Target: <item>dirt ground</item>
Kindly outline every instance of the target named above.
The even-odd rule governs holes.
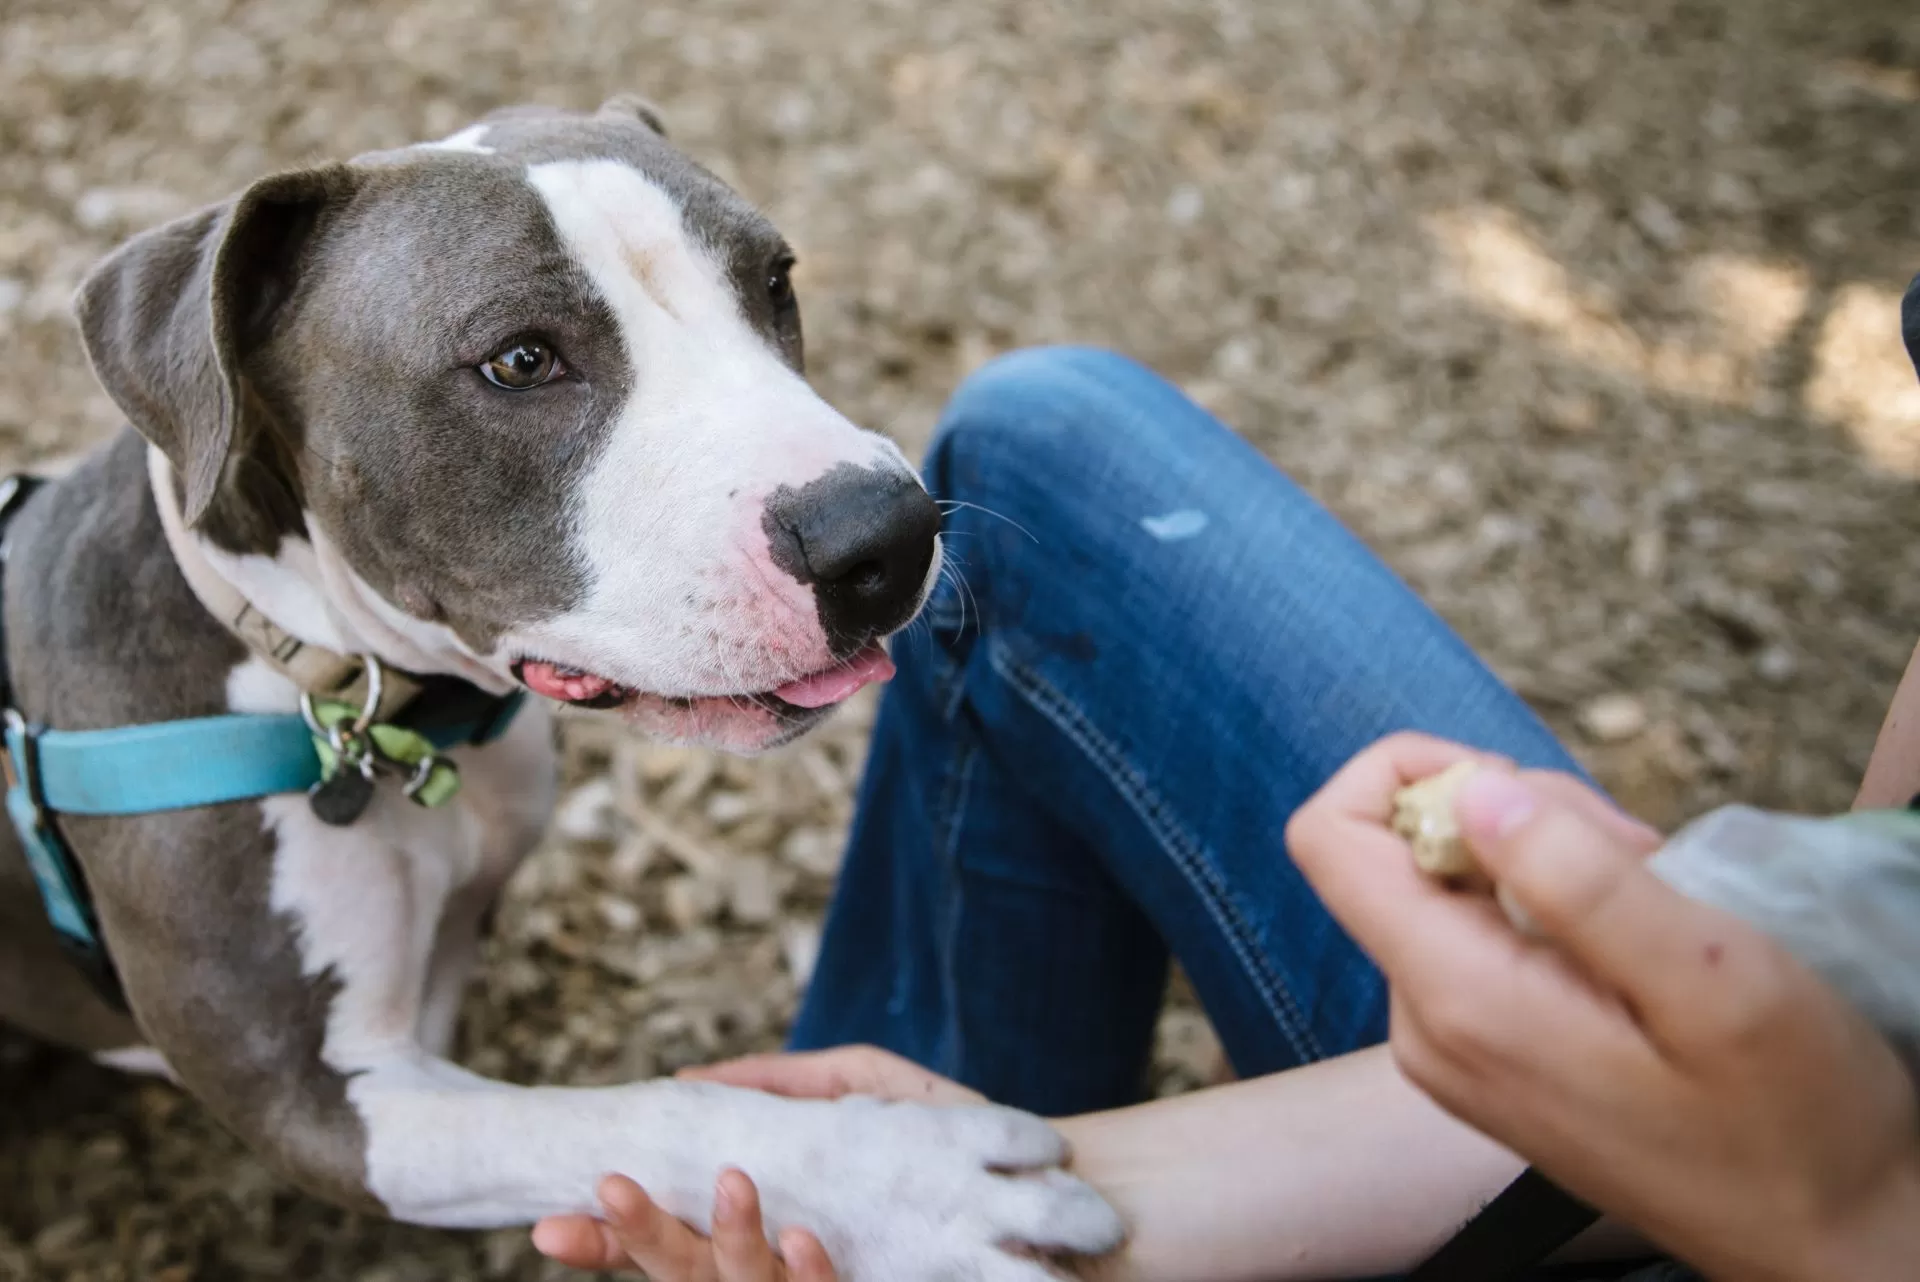
[[[777,0],[335,3],[318,0],[0,0],[0,453],[36,460],[97,441],[118,419],[86,371],[66,313],[78,274],[121,237],[283,165],[447,134],[484,109],[519,100],[589,107],[618,90],[647,92],[684,146],[763,204],[799,248],[813,377],[831,401],[919,449],[954,381],[997,350],[1060,339],[1112,344],[1180,379],[1349,520],[1647,817],[1668,824],[1732,796],[1808,810],[1844,806],[1920,622],[1920,390],[1899,349],[1896,301],[1920,259],[1920,15],[1909,0],[1495,0]],[[588,723],[570,730],[571,792],[555,835],[516,883],[469,1012],[470,1062],[519,1080],[612,1081],[777,1041],[810,958],[861,751],[865,706],[798,751],[757,766],[641,747]],[[0,1280],[183,1282],[294,1277],[375,1281],[555,1278],[515,1232],[456,1236],[340,1214],[289,1190],[168,1086],[128,1083],[70,1058],[0,1042]],[[1190,1087],[1209,1062],[1204,1022],[1178,1007],[1166,1020],[1160,1089]]]

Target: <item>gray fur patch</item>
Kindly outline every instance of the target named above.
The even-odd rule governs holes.
[[[92,1049],[144,1040],[166,1045],[173,1068],[225,1125],[246,1136],[272,1135],[318,1190],[346,1204],[372,1208],[363,1190],[364,1128],[345,1095],[346,1081],[320,1058],[334,984],[304,976],[294,926],[270,908],[269,885],[276,844],[254,803],[132,818],[61,820],[88,878],[140,1030],[135,1037],[35,932],[0,932],[0,974],[31,976],[41,995],[0,1011],[44,1036]],[[6,617],[11,664],[22,710],[30,719],[69,729],[89,729],[224,713],[226,674],[244,657],[240,645],[199,606],[170,556],[146,482],[145,443],[130,431],[34,499],[11,529]],[[38,910],[11,825],[0,826],[0,920]]]

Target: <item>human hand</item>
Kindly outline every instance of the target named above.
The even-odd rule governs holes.
[[[544,1254],[574,1269],[611,1272],[640,1271],[655,1282],[836,1282],[835,1270],[818,1240],[804,1229],[792,1228],[779,1234],[779,1256],[770,1247],[763,1227],[758,1191],[743,1171],[727,1170],[716,1183],[712,1238],[704,1236],[656,1206],[638,1185],[623,1176],[607,1176],[597,1192],[606,1217],[565,1216],[545,1218],[534,1229],[534,1244]]]
[[[688,1080],[701,1080],[799,1098],[836,1098],[851,1094],[937,1105],[985,1104],[985,1096],[940,1076],[896,1054],[873,1046],[857,1045],[812,1052],[757,1055],[682,1070],[675,1076]]]
[[[1920,1253],[1920,1129],[1913,1084],[1885,1040],[1786,951],[1736,918],[1678,895],[1644,867],[1660,838],[1566,775],[1529,771],[1423,735],[1398,735],[1361,753],[1297,813],[1286,834],[1294,857],[1329,907],[1385,970],[1393,990],[1392,1047],[1403,1072],[1450,1111],[1526,1157],[1561,1184],[1714,1276],[1792,1280],[1907,1277]],[[1463,787],[1455,811],[1478,859],[1542,933],[1539,941],[1521,938],[1489,899],[1453,892],[1417,873],[1407,846],[1388,826],[1397,790],[1468,758],[1487,766]]]

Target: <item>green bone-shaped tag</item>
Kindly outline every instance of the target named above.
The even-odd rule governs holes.
[[[379,763],[394,767],[411,781],[406,793],[415,803],[431,808],[440,807],[457,795],[461,784],[456,764],[436,752],[432,742],[416,731],[385,723],[373,723],[365,732]],[[350,705],[333,701],[315,700],[313,707],[315,718],[328,729],[349,726],[359,717],[359,710]],[[312,738],[321,764],[323,780],[331,779],[342,765],[328,738],[316,735]]]

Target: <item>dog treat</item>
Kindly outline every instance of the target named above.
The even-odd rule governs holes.
[[[1484,874],[1461,834],[1454,813],[1454,800],[1463,782],[1480,767],[1474,761],[1463,761],[1444,771],[1400,790],[1394,798],[1393,830],[1410,843],[1417,866],[1426,874],[1451,880],[1484,881]]]
[[[1466,761],[1397,792],[1392,828],[1411,844],[1417,866],[1428,875],[1479,893],[1491,889],[1502,911],[1520,934],[1537,939],[1540,928],[1503,886],[1495,886],[1460,833],[1453,806],[1461,786],[1478,768],[1478,763]]]

